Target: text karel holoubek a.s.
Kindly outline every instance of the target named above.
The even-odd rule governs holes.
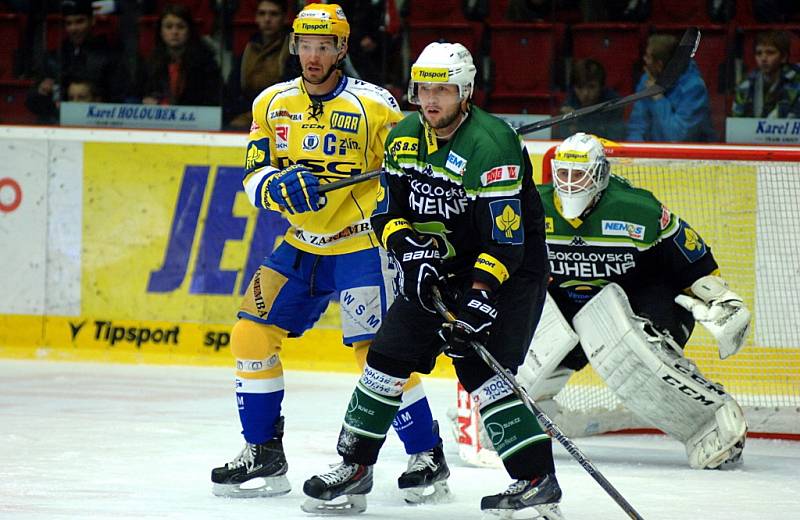
[[[187,110],[182,110],[181,107],[145,105],[118,105],[109,107],[94,105],[89,105],[87,108],[86,117],[94,119],[117,120],[142,120],[165,121],[195,121],[195,115],[193,111]]]

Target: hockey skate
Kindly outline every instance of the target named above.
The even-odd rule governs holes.
[[[443,452],[442,440],[432,449],[412,455],[409,461],[407,470],[398,478],[398,486],[403,494],[406,502],[411,504],[432,503],[447,501],[450,497],[450,491],[446,481],[450,474]]]
[[[344,461],[332,467],[331,471],[320,475],[316,475],[304,482],[303,491],[309,498],[302,504],[301,508],[304,512],[321,515],[349,515],[361,513],[366,510],[366,499],[365,495],[371,491],[373,483],[373,467]]]
[[[558,505],[562,495],[561,490],[554,474],[549,474],[531,481],[525,480],[518,480],[510,485],[508,489],[500,494],[483,497],[481,501],[481,510],[491,515],[505,519],[523,519],[564,520],[563,516]]]
[[[291,492],[291,486],[286,476],[288,465],[282,445],[283,427],[283,416],[276,425],[276,437],[262,444],[255,444],[247,443],[242,451],[233,461],[212,470],[211,479],[213,483],[212,491],[214,495],[219,496],[238,498],[265,497],[282,495]]]

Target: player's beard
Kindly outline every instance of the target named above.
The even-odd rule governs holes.
[[[426,120],[431,127],[435,129],[439,129],[446,128],[455,122],[457,118],[461,117],[461,102],[455,108],[453,112],[442,116],[437,123],[434,123],[424,116]]]

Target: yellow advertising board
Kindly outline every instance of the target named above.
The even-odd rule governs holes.
[[[240,300],[255,269],[280,240],[288,225],[277,214],[255,210],[248,202],[241,183],[243,147],[122,142],[88,142],[83,144],[82,227],[80,251],[80,312],[74,316],[0,316],[0,356],[166,363],[233,364],[228,348],[230,329],[235,320]],[[357,370],[350,349],[342,346],[337,303],[333,302],[315,328],[298,339],[289,340],[281,355],[287,367],[299,369]],[[452,375],[451,362],[442,359],[435,374]]]

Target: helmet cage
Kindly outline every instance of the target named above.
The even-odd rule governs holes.
[[[582,152],[561,154],[557,153],[556,157],[566,155],[576,158],[583,157],[576,161],[553,159],[551,161],[554,188],[557,195],[560,199],[562,214],[567,218],[576,218],[583,214],[587,208],[592,205],[608,185],[609,179],[609,164],[602,152],[593,154],[591,150],[587,152]],[[594,154],[595,158],[589,158]]]

